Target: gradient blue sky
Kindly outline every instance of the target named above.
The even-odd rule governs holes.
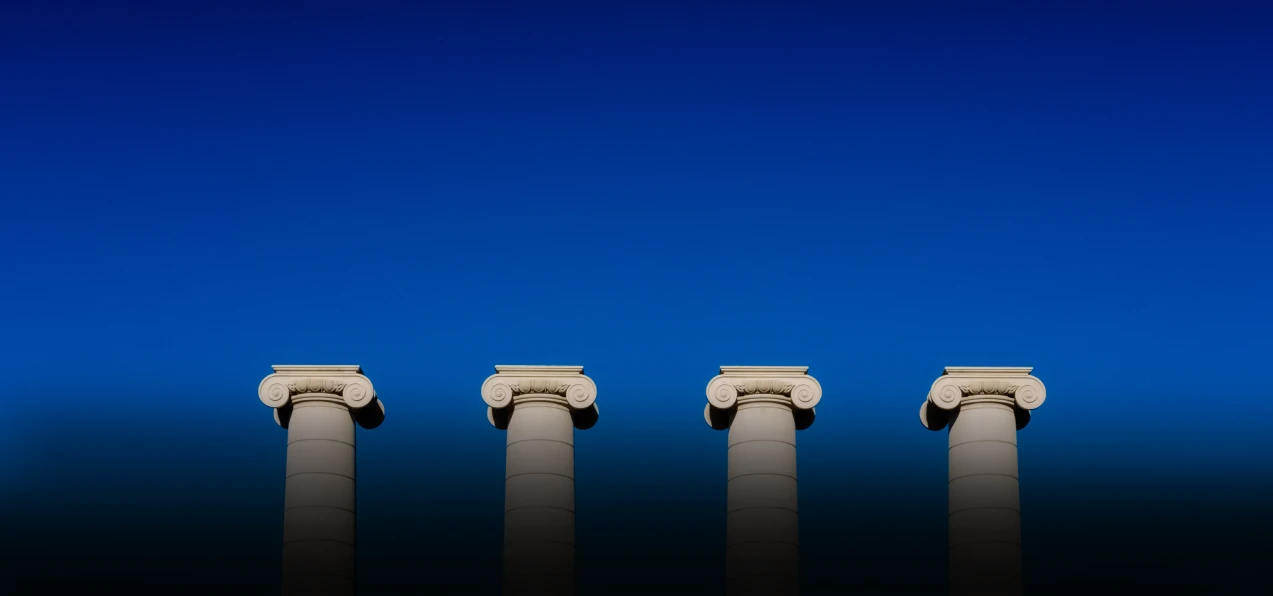
[[[1273,191],[1273,18],[1251,6],[1152,2],[1036,5],[854,4],[553,4],[76,4],[42,1],[0,10],[1,369],[10,413],[0,425],[0,494],[26,516],[93,516],[119,500],[146,511],[111,518],[120,524],[190,523],[195,508],[214,531],[253,533],[273,555],[280,530],[285,435],[254,393],[273,363],[361,363],[388,406],[385,425],[360,434],[360,539],[365,552],[388,549],[415,499],[437,499],[449,518],[481,518],[480,546],[498,555],[503,435],[487,425],[478,389],[495,364],[582,364],[599,385],[600,423],[578,437],[580,540],[613,546],[658,524],[622,524],[608,507],[633,502],[707,521],[696,549],[722,546],[725,437],[703,424],[704,386],[722,364],[806,364],[826,389],[817,424],[799,435],[804,535],[810,542],[867,514],[840,502],[842,494],[913,494],[936,542],[916,557],[940,563],[944,555],[945,437],[920,428],[916,411],[943,365],[1034,366],[1050,396],[1019,440],[1028,548],[1070,539],[1085,504],[1052,496],[1069,491],[1095,497],[1269,494],[1269,351]],[[439,528],[424,520],[409,531],[422,542]]]

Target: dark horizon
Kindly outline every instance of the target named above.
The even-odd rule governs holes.
[[[27,499],[8,497],[11,550],[6,559],[21,591],[116,586],[142,591],[231,588],[248,593],[277,592],[282,532],[283,469],[286,431],[277,427],[259,401],[244,400],[234,418],[253,419],[250,440],[217,453],[215,436],[225,425],[204,425],[189,433],[177,428],[139,430],[136,426],[60,425],[81,439],[73,445],[33,442],[25,476]],[[1273,494],[1256,461],[1181,476],[1169,466],[1116,472],[1049,465],[1037,434],[1064,397],[1053,392],[1019,436],[1025,578],[1028,593],[1137,588],[1250,589],[1263,585],[1264,537],[1273,529],[1265,505]],[[464,593],[498,593],[503,521],[503,435],[488,425],[457,453],[449,437],[400,429],[399,441],[383,430],[429,421],[393,413],[410,392],[381,385],[389,413],[382,428],[358,431],[358,558],[360,595],[448,589]],[[810,436],[815,429],[852,422],[851,407],[824,400],[817,423],[799,434],[801,564],[805,593],[944,593],[946,527],[945,436],[905,420],[914,451],[895,455],[857,443],[846,459]],[[578,581],[580,594],[635,593],[646,590],[712,594],[724,590],[724,434],[699,421],[703,450],[625,447],[607,439],[605,414],[594,428],[576,432]],[[854,437],[833,428],[823,433],[850,443]],[[623,392],[617,392],[610,410],[623,410]]]

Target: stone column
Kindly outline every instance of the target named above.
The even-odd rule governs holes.
[[[1022,594],[1022,565],[1018,467],[1016,435],[1030,420],[1030,410],[1040,406],[1045,398],[1045,386],[1031,374],[1031,367],[947,367],[943,375],[934,382],[919,414],[925,427],[935,431],[949,427],[948,541],[949,582],[951,594],[1012,595]]]
[[[796,431],[810,426],[822,392],[819,382],[807,374],[808,367],[723,367],[707,386],[708,405],[704,411],[708,424],[718,430],[728,429],[727,548],[727,593],[731,595],[752,594],[799,594],[799,560],[796,447]]]
[[[355,422],[366,428],[374,428],[384,420],[384,408],[359,366],[308,366],[274,365],[274,373],[259,384],[259,398],[274,410],[275,421],[288,431],[284,519],[282,591],[284,595],[352,595],[355,591]]]
[[[597,420],[596,387],[580,366],[496,366],[496,374],[486,379],[480,392],[488,407],[488,419],[499,429],[507,430],[503,585],[505,594],[573,594],[575,581],[574,428],[589,429]]]

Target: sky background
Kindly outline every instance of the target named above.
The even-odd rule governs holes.
[[[21,585],[269,585],[278,580],[286,435],[255,393],[272,364],[361,364],[387,407],[386,423],[358,436],[360,584],[365,594],[467,584],[476,592],[499,586],[504,434],[488,425],[478,388],[496,364],[581,364],[598,385],[599,424],[575,437],[580,590],[603,594],[618,586],[723,585],[725,437],[703,423],[704,387],[722,365],[807,365],[825,389],[816,424],[798,435],[804,577],[810,592],[907,585],[941,588],[945,570],[946,436],[922,429],[916,413],[943,366],[1033,366],[1049,397],[1019,438],[1027,583],[1039,589],[1069,583],[1247,581],[1266,560],[1273,453],[1269,360],[1273,174],[1273,17],[1254,6],[1216,3],[883,4],[520,3],[7,3],[0,11],[0,366],[7,415],[0,418],[0,498],[11,570]]]

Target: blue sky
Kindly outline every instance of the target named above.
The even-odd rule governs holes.
[[[428,542],[444,530],[412,504],[434,499],[448,520],[472,519],[474,550],[498,561],[503,436],[486,423],[478,389],[495,364],[581,364],[599,386],[600,423],[578,437],[580,539],[594,545],[592,569],[616,565],[626,537],[657,539],[659,520],[687,535],[680,548],[706,552],[722,545],[725,438],[702,423],[703,389],[721,364],[807,365],[826,389],[817,424],[799,435],[805,574],[830,581],[836,530],[855,526],[871,540],[889,532],[860,528],[871,495],[916,499],[879,515],[881,528],[913,522],[916,559],[943,562],[945,437],[920,428],[916,410],[943,365],[1034,366],[1050,397],[1019,439],[1027,549],[1057,553],[1101,527],[1081,512],[1192,499],[1229,511],[1268,495],[1270,391],[1267,376],[1273,171],[1270,15],[1251,6],[1151,3],[1016,5],[587,5],[242,4],[98,6],[55,2],[5,7],[0,24],[0,195],[3,205],[0,367],[15,414],[0,426],[2,497],[35,520],[95,519],[108,535],[113,524],[203,524],[189,536],[251,535],[273,557],[280,531],[284,437],[254,393],[272,363],[360,363],[388,405],[385,425],[360,434],[360,542],[379,578],[409,576],[384,560],[400,541]],[[1064,566],[1041,555],[1027,563],[1035,577],[1056,577]]]

